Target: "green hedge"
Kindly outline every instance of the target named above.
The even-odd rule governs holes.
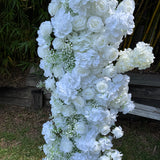
[[[48,19],[49,19],[48,10],[47,12],[48,7],[47,7],[50,0],[0,0],[0,73],[1,75],[10,74],[10,73],[12,69],[13,68],[18,66],[24,70],[30,65],[36,63],[34,62],[38,61],[36,50],[37,52],[37,45],[36,41],[38,26],[39,28],[40,23]]]

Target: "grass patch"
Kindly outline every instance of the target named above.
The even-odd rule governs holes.
[[[47,110],[37,111],[37,112],[25,109],[26,108],[16,107],[12,106],[12,107],[5,106],[0,106],[0,121],[2,122],[0,125],[0,159],[3,160],[39,160],[43,158],[44,156],[43,152],[39,149],[39,146],[43,145],[45,143],[41,134],[41,131],[43,123],[47,121],[49,113]]]
[[[21,107],[17,107],[11,106],[12,107],[4,106],[0,106],[0,160],[40,160],[44,157],[44,153],[38,148],[45,143],[41,134],[42,124],[47,121],[49,116],[49,109],[44,109],[40,111],[32,111]],[[121,125],[124,131],[124,135],[121,139],[114,140],[114,147],[123,153],[123,160],[160,160],[160,122],[135,116],[121,115],[118,119],[117,125]]]

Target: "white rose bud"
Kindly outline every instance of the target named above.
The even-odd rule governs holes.
[[[107,83],[105,81],[101,81],[96,84],[96,88],[99,93],[105,93],[107,91],[108,87]]]
[[[101,32],[102,31],[104,26],[103,22],[101,18],[96,16],[91,16],[88,20],[87,25],[88,29],[92,32]]]

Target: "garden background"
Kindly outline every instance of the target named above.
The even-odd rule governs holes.
[[[40,23],[50,18],[47,9],[50,0],[0,0],[0,87],[8,86],[15,83],[21,86],[23,82],[23,77],[28,73],[30,68],[34,66],[38,68],[39,63],[39,59],[37,55],[37,44],[36,40],[37,36],[37,31]],[[50,109],[44,108],[38,111],[32,111],[22,107],[0,105],[0,159],[8,160],[31,159],[40,159],[43,157],[43,153],[37,148],[44,143],[41,133],[42,124],[48,119]],[[116,140],[116,144],[118,149],[124,153],[124,160],[160,160],[160,125],[158,121],[132,116],[126,117],[120,116],[118,123],[122,124],[125,133],[124,137],[119,140]],[[152,45],[154,49],[155,61],[150,68],[144,71],[140,71],[141,74],[144,73],[159,74],[160,70],[160,0],[136,0],[136,9],[134,14],[135,18],[135,26],[134,33],[130,36],[125,37],[120,49],[129,48],[134,48],[136,43],[139,41],[143,41]],[[139,72],[135,69],[133,72]],[[41,72],[37,73],[41,76]]]

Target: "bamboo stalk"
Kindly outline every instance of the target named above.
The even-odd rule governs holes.
[[[153,45],[156,31],[158,26],[158,24],[160,20],[160,14],[158,14],[158,18],[156,20],[155,24],[151,37],[150,41],[151,47]],[[157,37],[157,36],[156,35],[156,37]]]
[[[160,1],[158,1],[158,3],[154,12],[152,16],[151,20],[147,29],[142,40],[143,41],[145,41],[146,37],[147,36],[150,29],[153,21],[157,12],[160,5]]]
[[[156,39],[153,44],[153,47],[155,47],[159,38],[160,38],[160,29],[156,37]]]

